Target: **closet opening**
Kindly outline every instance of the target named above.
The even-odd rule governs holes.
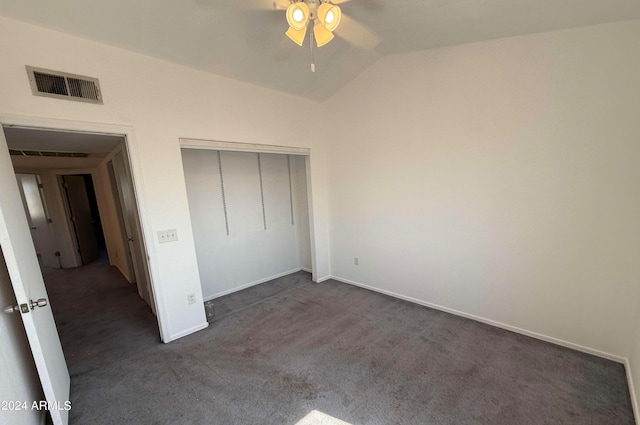
[[[309,174],[309,150],[305,149],[223,142],[196,141],[182,139],[181,144],[182,159],[194,240],[203,295],[209,321],[214,317],[208,305],[215,299],[256,285],[302,272],[313,273],[313,251],[311,193]],[[308,281],[316,278],[309,276]]]

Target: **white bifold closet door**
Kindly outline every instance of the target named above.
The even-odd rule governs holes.
[[[308,215],[304,158],[286,155],[183,149],[182,154],[192,224],[204,297],[210,299],[304,268],[310,268],[310,259]]]

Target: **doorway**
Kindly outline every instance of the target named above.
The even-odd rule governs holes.
[[[104,204],[96,175],[103,182],[108,174],[105,168],[99,167],[106,164],[106,158],[98,158],[87,153],[78,156],[73,153],[83,153],[82,149],[60,149],[55,140],[47,140],[45,147],[11,156],[5,133],[19,129],[66,134],[65,143],[78,142],[84,146],[99,147],[95,136],[120,137],[121,150],[129,175],[133,195],[141,187],[136,183],[142,170],[135,153],[135,134],[132,127],[21,116],[1,115],[0,120],[0,235],[0,240],[16,304],[6,308],[5,312],[14,313],[22,323],[47,403],[69,400],[69,373],[54,318],[34,244],[16,180],[16,173],[39,175],[45,187],[51,189],[44,196],[50,209],[47,218],[58,224],[57,232],[69,225],[56,175],[38,164],[48,157],[56,157],[58,175],[91,173],[96,183],[96,192],[100,209]],[[162,296],[154,297],[152,291],[152,301],[162,306],[157,318],[150,313],[146,303],[135,295],[135,285],[126,284],[134,290],[134,298],[141,302],[150,320],[150,331],[156,344],[158,328],[163,341],[170,341],[172,337],[167,326],[163,326],[167,317]],[[72,241],[60,239],[55,233],[55,242],[61,254],[60,259],[62,270],[83,270],[78,266]],[[74,302],[77,313],[86,317],[95,313],[97,304],[86,305],[81,302]],[[68,411],[63,408],[50,411],[54,424],[67,424]],[[21,169],[16,163],[28,157],[35,162]],[[103,340],[116,341],[103,331],[99,330]],[[84,166],[69,163],[70,159],[84,161]],[[145,220],[144,235],[150,235],[151,231]],[[144,208],[144,202],[136,199],[136,207]],[[120,277],[120,269],[108,266],[115,273]],[[127,309],[120,314],[124,318],[130,318]],[[141,236],[137,242],[143,246],[146,238]],[[106,215],[101,213],[104,226],[108,221]],[[114,257],[122,257],[122,250],[118,249]],[[92,136],[93,141],[89,144],[84,136]],[[143,256],[143,260],[148,268],[147,256]],[[129,340],[140,339],[137,335]],[[142,227],[142,219],[137,223]],[[94,347],[93,352],[101,352]]]
[[[123,136],[30,128],[4,127],[4,133],[25,210],[49,295],[57,300],[58,306],[52,305],[55,319],[57,312],[62,318],[74,303],[85,303],[89,300],[102,306],[101,300],[113,300],[108,291],[142,299],[152,321],[157,321],[155,305],[144,242],[141,237],[140,222],[127,153],[126,140]],[[58,327],[62,341],[70,339],[63,333],[69,318],[68,314],[61,320],[66,324]],[[136,300],[122,300],[113,304],[136,305]],[[137,321],[148,327],[148,320],[142,320],[138,316]],[[159,340],[157,325],[154,337]],[[130,286],[134,290],[130,291],[123,286]],[[71,316],[81,321],[81,316]]]
[[[76,175],[64,175],[60,176],[65,204],[67,213],[70,218],[72,235],[82,265],[87,265],[106,255],[106,243],[100,217],[93,180],[91,174],[80,174]]]
[[[182,160],[203,296],[207,305],[216,299],[243,289],[302,271],[313,274],[312,223],[308,172],[309,152],[305,149],[223,142],[192,141],[181,139]]]

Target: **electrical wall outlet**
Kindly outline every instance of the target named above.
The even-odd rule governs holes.
[[[359,264],[359,259],[358,257],[354,257],[353,261],[354,265],[358,266]]]
[[[195,304],[196,302],[196,298],[194,293],[192,293],[187,295],[188,303],[190,305]]]
[[[171,229],[167,230],[157,231],[159,243],[164,243],[173,242],[178,240],[177,234],[177,230],[175,229]]]

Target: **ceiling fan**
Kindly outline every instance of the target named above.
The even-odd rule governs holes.
[[[285,33],[287,37],[297,44],[301,46],[311,26],[311,33],[318,48],[324,46],[334,38],[334,32],[356,47],[367,49],[373,49],[380,41],[378,37],[361,23],[343,14],[339,5],[351,0],[274,0],[275,9],[286,9],[286,18],[289,28]]]
[[[337,29],[340,24],[342,16],[342,12],[340,8],[337,4],[344,2],[340,0],[301,0],[290,3],[286,8],[286,18],[290,28],[285,32],[286,36],[301,47],[308,31],[309,24],[313,23],[313,34],[318,48],[327,44],[334,38],[333,31]],[[274,2],[274,6],[278,7],[278,4]]]
[[[352,0],[196,0],[196,1],[210,6],[227,9],[252,10],[259,10],[283,13],[283,24],[286,18],[289,27],[284,33],[286,37],[278,50],[277,60],[288,57],[288,46],[292,40],[297,45],[302,46],[309,33],[311,55],[311,71],[315,72],[313,46],[322,47],[334,39],[334,34],[356,48],[364,50],[373,50],[381,41],[377,35],[363,24],[343,13],[340,6]],[[380,0],[353,0],[354,3],[358,3],[372,10],[380,9],[382,5]]]
[[[279,12],[283,12],[289,27],[285,33],[289,39],[301,46],[309,32],[313,38],[316,46],[321,47],[330,42],[336,35],[355,47],[364,50],[373,50],[380,42],[380,38],[372,31],[357,20],[343,13],[340,6],[348,2],[352,1],[372,10],[376,10],[382,7],[380,0],[195,0],[214,7],[218,7],[245,10],[259,10]]]

